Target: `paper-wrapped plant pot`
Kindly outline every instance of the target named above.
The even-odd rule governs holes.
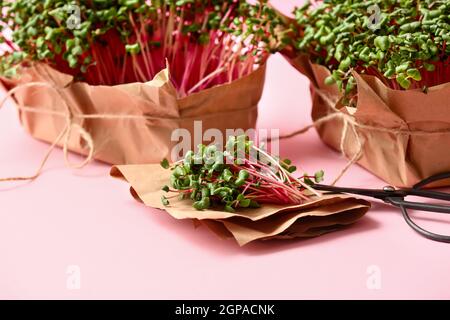
[[[264,204],[261,208],[253,209],[240,209],[233,213],[212,209],[199,211],[193,208],[190,200],[171,199],[169,206],[164,206],[161,201],[161,197],[166,193],[160,189],[165,185],[169,185],[170,171],[154,164],[147,165],[134,165],[114,166],[111,171],[112,176],[127,181],[130,185],[131,193],[135,199],[150,207],[164,210],[176,219],[190,219],[199,224],[205,225],[222,238],[233,238],[242,246],[257,240],[286,239],[313,237],[341,229],[345,226],[352,224],[361,218],[370,209],[370,203],[364,200],[345,195],[326,195],[314,198],[304,204],[285,206]]]
[[[178,99],[176,91],[169,79],[170,75],[167,69],[161,71],[152,81],[145,83],[135,83],[112,86],[94,86],[81,82],[75,82],[71,76],[59,72],[44,64],[38,63],[22,71],[18,80],[0,79],[7,89],[13,89],[25,84],[42,83],[49,86],[35,85],[21,88],[15,92],[14,99],[19,107],[19,115],[22,126],[34,137],[53,144],[68,125],[72,130],[66,131],[67,141],[64,136],[57,145],[67,144],[68,150],[87,155],[91,149],[81,131],[88,133],[93,142],[94,158],[112,164],[124,164],[155,163],[170,157],[171,150],[178,142],[171,139],[174,129],[188,129],[194,139],[194,121],[202,121],[201,128],[203,132],[211,128],[219,129],[225,135],[225,129],[246,129],[254,128],[257,120],[257,106],[262,94],[265,76],[265,65],[261,66],[252,73],[233,82],[213,87]]]
[[[288,59],[291,64],[310,79],[312,96],[312,119],[317,120],[334,112],[333,107],[341,112],[352,116],[357,124],[355,128],[362,144],[362,153],[358,163],[365,168],[390,184],[400,187],[410,187],[423,179],[435,174],[450,171],[450,83],[428,88],[426,93],[421,90],[409,90],[405,91],[388,89],[380,80],[373,76],[354,74],[357,84],[358,100],[356,110],[350,110],[339,103],[340,95],[336,85],[331,86],[324,84],[324,80],[330,73],[325,67],[312,63],[305,55],[292,59]],[[322,140],[328,145],[337,150],[341,151],[341,138],[343,130],[343,120],[336,118],[318,125],[317,130]],[[360,149],[356,135],[348,130],[343,145],[345,153],[349,157],[355,155]],[[328,102],[323,98],[323,94],[338,102],[331,107]],[[446,181],[444,185],[450,185],[450,181]]]

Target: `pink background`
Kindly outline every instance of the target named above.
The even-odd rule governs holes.
[[[379,203],[360,221],[349,229],[309,240],[279,241],[251,244],[241,249],[235,242],[221,240],[204,228],[194,229],[191,222],[175,220],[162,212],[144,207],[131,198],[127,184],[108,177],[110,166],[94,162],[82,170],[72,171],[64,167],[61,150],[55,150],[43,175],[32,183],[0,183],[0,298],[37,298],[78,299],[82,298],[193,299],[262,299],[344,298],[365,299],[420,298],[450,298],[450,246],[421,238],[408,227],[398,211]],[[266,87],[260,106],[259,128],[280,128],[284,134],[310,123],[311,104],[307,80],[277,55],[269,60]],[[20,127],[14,107],[8,104],[0,112],[0,176],[33,174],[49,145],[32,139]],[[306,171],[325,169],[328,183],[347,162],[342,156],[323,145],[314,131],[283,142],[281,152]],[[355,165],[341,181],[341,185],[368,187],[382,187],[385,183]],[[81,289],[73,290],[66,288],[69,265],[78,265],[81,271]],[[370,266],[376,266],[380,272],[381,288],[373,289],[367,286]],[[296,1],[278,1],[286,9]],[[441,226],[434,230],[446,231]]]

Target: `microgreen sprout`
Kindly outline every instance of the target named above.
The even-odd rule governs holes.
[[[169,200],[174,197],[179,197],[192,200],[194,208],[198,210],[208,209],[216,205],[222,206],[225,211],[232,212],[240,208],[256,208],[265,203],[284,205],[291,205],[300,204],[309,200],[311,196],[321,195],[311,187],[312,181],[320,182],[323,177],[323,170],[312,176],[305,175],[298,179],[294,175],[296,168],[289,159],[282,160],[271,155],[256,145],[247,136],[231,136],[226,145],[226,151],[222,152],[214,145],[198,145],[198,152],[189,151],[183,159],[170,166],[171,173],[170,178],[170,186],[165,186],[161,189],[167,193],[162,199],[163,205],[169,205]],[[162,162],[164,168],[167,161]]]

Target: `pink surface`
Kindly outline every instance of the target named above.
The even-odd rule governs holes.
[[[399,298],[450,298],[450,246],[423,239],[407,227],[400,213],[383,204],[378,204],[358,223],[349,229],[309,240],[254,243],[240,249],[234,241],[222,241],[205,228],[195,230],[190,222],[175,220],[163,212],[146,208],[133,200],[128,191],[128,185],[108,177],[109,166],[95,162],[82,170],[72,171],[64,167],[61,150],[55,150],[43,175],[32,183],[0,183],[0,298],[68,298],[223,299],[283,299],[328,298],[384,299]],[[266,88],[260,107],[259,128],[280,128],[283,134],[310,123],[311,104],[307,80],[292,68],[278,55],[269,61]],[[0,113],[0,176],[32,174],[48,148],[47,144],[35,141],[20,128],[14,106],[8,104]],[[314,131],[283,142],[281,152],[306,171],[325,169],[329,182],[347,162],[342,156],[323,145]],[[341,181],[341,185],[372,187],[380,187],[385,184],[360,167],[354,166]],[[80,289],[67,288],[67,268],[72,265],[78,266],[81,273]],[[378,287],[369,286],[373,278]]]

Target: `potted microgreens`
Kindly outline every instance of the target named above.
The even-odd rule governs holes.
[[[327,67],[331,74],[324,80],[327,85],[337,84],[341,92],[345,93],[350,101],[354,96],[356,82],[351,71],[376,76],[386,87],[397,90],[420,89],[426,90],[430,87],[450,81],[450,45],[450,3],[446,1],[416,1],[412,0],[404,1],[383,0],[363,2],[333,0],[324,2],[318,1],[310,2],[294,11],[298,33],[293,42],[296,51],[308,55],[312,62]]]
[[[38,1],[21,0],[2,2],[6,11],[3,20],[13,32],[13,41],[5,39],[13,52],[8,59],[13,63],[26,59],[42,61],[62,72],[73,75],[79,80],[92,85],[111,85],[149,81],[168,64],[172,82],[181,97],[220,84],[228,83],[249,74],[258,66],[264,63],[269,53],[276,48],[277,15],[262,0],[253,5],[241,0],[205,0],[153,1],[138,0],[128,1],[84,1],[80,3],[69,1]]]
[[[261,96],[264,83],[265,62],[270,53],[276,51],[283,37],[279,32],[281,22],[273,9],[269,7],[266,0],[249,3],[243,0],[168,0],[160,1],[135,0],[99,1],[25,0],[11,1],[0,1],[3,17],[1,37],[7,46],[0,68],[7,89],[15,88],[14,97],[18,104],[37,109],[32,112],[22,106],[20,115],[23,124],[32,135],[40,139],[53,142],[60,136],[74,135],[73,124],[81,127],[81,139],[70,137],[64,141],[69,150],[92,154],[95,158],[111,163],[131,163],[158,162],[164,157],[170,156],[172,130],[179,128],[193,129],[193,120],[201,120],[203,129],[216,128],[221,130],[238,128],[246,130],[255,126],[257,113],[256,107]],[[50,87],[19,87],[44,82]]]
[[[450,170],[450,161],[435,161],[450,158],[450,148],[441,148],[450,145],[450,115],[448,107],[448,96],[450,92],[450,2],[435,0],[382,0],[366,1],[330,0],[308,2],[303,6],[294,10],[294,14],[287,24],[289,45],[282,51],[291,64],[307,76],[311,81],[313,100],[312,116],[320,135],[324,142],[343,153],[351,160],[350,164],[357,162],[389,183],[398,186],[410,186],[431,175]]]

